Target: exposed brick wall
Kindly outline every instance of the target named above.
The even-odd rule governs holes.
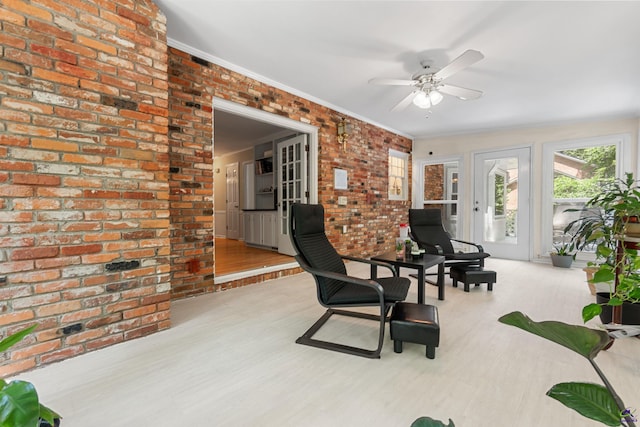
[[[220,97],[319,127],[319,198],[327,210],[328,234],[341,253],[368,255],[390,249],[400,221],[405,221],[410,203],[387,200],[387,149],[410,152],[412,141],[348,117],[354,128],[347,152],[343,152],[336,139],[336,124],[342,114],[171,48],[167,54],[165,17],[150,0],[105,0],[98,3],[75,0],[15,0],[0,3],[0,333],[1,337],[38,321],[39,329],[0,361],[0,375],[11,374],[170,327],[170,296],[181,297],[230,288],[299,272],[298,268],[215,285],[213,256],[212,96]],[[333,168],[349,170],[349,191],[333,191]],[[337,207],[337,195],[348,195],[348,207]],[[343,236],[339,229],[348,224],[349,232]]]
[[[213,96],[319,127],[319,200],[326,208],[328,237],[341,253],[366,256],[390,250],[398,234],[397,223],[406,222],[410,201],[388,201],[388,148],[404,152],[411,152],[411,140],[352,118],[347,118],[354,128],[345,152],[337,140],[337,123],[343,114],[192,56],[174,48],[169,48],[170,124],[171,164],[173,173],[171,177],[172,220],[176,228],[172,236],[173,266],[173,296],[177,298],[200,293],[225,289],[262,280],[262,277],[241,280],[237,283],[216,284],[213,275],[213,258],[210,250],[213,244],[213,224],[209,219],[212,208],[212,181],[210,157],[212,128],[211,113]],[[337,191],[333,190],[334,168],[347,169],[349,176],[349,190]],[[191,258],[198,258],[201,271],[190,274],[186,262]],[[340,194],[348,197],[348,207],[337,206],[337,198]],[[348,225],[348,233],[342,234],[342,225]],[[174,218],[174,213],[185,212],[178,218]],[[197,224],[197,227],[187,228],[188,224]]]
[[[214,291],[213,280],[214,276],[213,171],[212,120],[212,98],[211,73],[207,63],[171,48],[169,59],[169,96],[170,188],[172,271],[172,295],[176,298]]]
[[[14,0],[0,2],[0,337],[37,321],[40,327],[11,353],[11,359],[0,360],[0,376],[6,375],[141,336],[169,327],[169,259],[168,112],[166,18],[150,0],[104,0],[98,3],[81,1]]]
[[[444,164],[427,165],[424,170],[424,182],[423,186],[424,190],[424,200],[443,200],[444,196],[444,187],[443,183],[445,182],[444,171]]]

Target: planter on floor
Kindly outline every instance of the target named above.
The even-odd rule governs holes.
[[[566,268],[570,268],[572,264],[573,260],[573,256],[571,255],[560,255],[553,253],[550,254],[550,255],[552,263],[553,266],[557,267]]]

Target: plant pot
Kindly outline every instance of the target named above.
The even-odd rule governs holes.
[[[640,237],[640,223],[638,222],[627,222],[624,228],[624,232],[626,236],[633,237]]]
[[[636,304],[627,302],[624,302],[622,306],[622,324],[627,325],[640,325],[640,304]],[[611,323],[613,310],[613,307],[607,305],[611,294],[604,292],[598,292],[596,295],[596,302],[602,305],[602,311],[600,315],[600,319],[603,324]]]
[[[572,264],[573,260],[573,256],[571,255],[560,255],[553,253],[550,254],[550,255],[552,263],[553,266],[557,267],[566,268],[570,268]]]

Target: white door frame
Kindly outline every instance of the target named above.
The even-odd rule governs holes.
[[[422,209],[425,207],[424,192],[424,168],[428,165],[452,163],[454,162],[458,163],[458,196],[457,205],[458,209],[457,238],[465,239],[465,226],[464,221],[466,209],[465,198],[466,191],[469,191],[465,185],[466,180],[464,156],[460,155],[454,156],[435,156],[424,159],[417,159],[413,162],[412,169],[412,199],[413,197],[412,207],[416,209]]]
[[[309,203],[317,203],[318,197],[318,128],[315,126],[243,105],[220,98],[214,97],[212,101],[213,109],[213,114],[218,110],[242,116],[251,119],[271,124],[299,132],[308,134],[309,155],[308,170]]]
[[[527,192],[526,198],[522,198],[520,192],[518,195],[519,211],[524,210],[528,217],[528,222],[519,221],[520,226],[517,228],[525,230],[528,235],[526,242],[521,242],[524,246],[522,253],[514,255],[516,251],[503,251],[503,253],[494,248],[495,255],[502,258],[528,260],[532,259],[533,240],[532,236],[533,230],[532,224],[533,212],[531,200],[532,200],[532,175],[533,151],[531,146],[520,146],[502,149],[498,149],[483,151],[477,151],[472,153],[472,177],[475,183],[472,189],[471,215],[472,219],[472,241],[485,246],[486,251],[490,253],[492,244],[484,240],[484,224],[478,221],[485,216],[480,212],[476,211],[476,202],[481,196],[478,191],[476,185],[484,184],[484,180],[479,175],[480,171],[476,170],[478,161],[487,157],[503,158],[506,157],[519,157],[518,153],[522,153],[526,150],[528,157],[528,162],[525,164],[519,161],[519,171],[524,167],[528,177],[528,181],[523,188],[526,188]],[[526,205],[521,210],[521,203],[526,201]],[[479,192],[482,193],[486,192],[486,190]]]

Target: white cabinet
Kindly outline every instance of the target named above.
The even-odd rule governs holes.
[[[267,142],[254,147],[255,165],[255,205],[256,209],[272,209],[274,206],[274,187],[275,189],[274,171],[273,142]]]
[[[276,212],[265,212],[262,216],[262,237],[263,245],[271,247],[277,248],[278,246],[276,231]]]
[[[275,211],[244,211],[245,231],[245,243],[249,245],[263,246],[271,248],[277,248],[276,220],[277,214]]]

